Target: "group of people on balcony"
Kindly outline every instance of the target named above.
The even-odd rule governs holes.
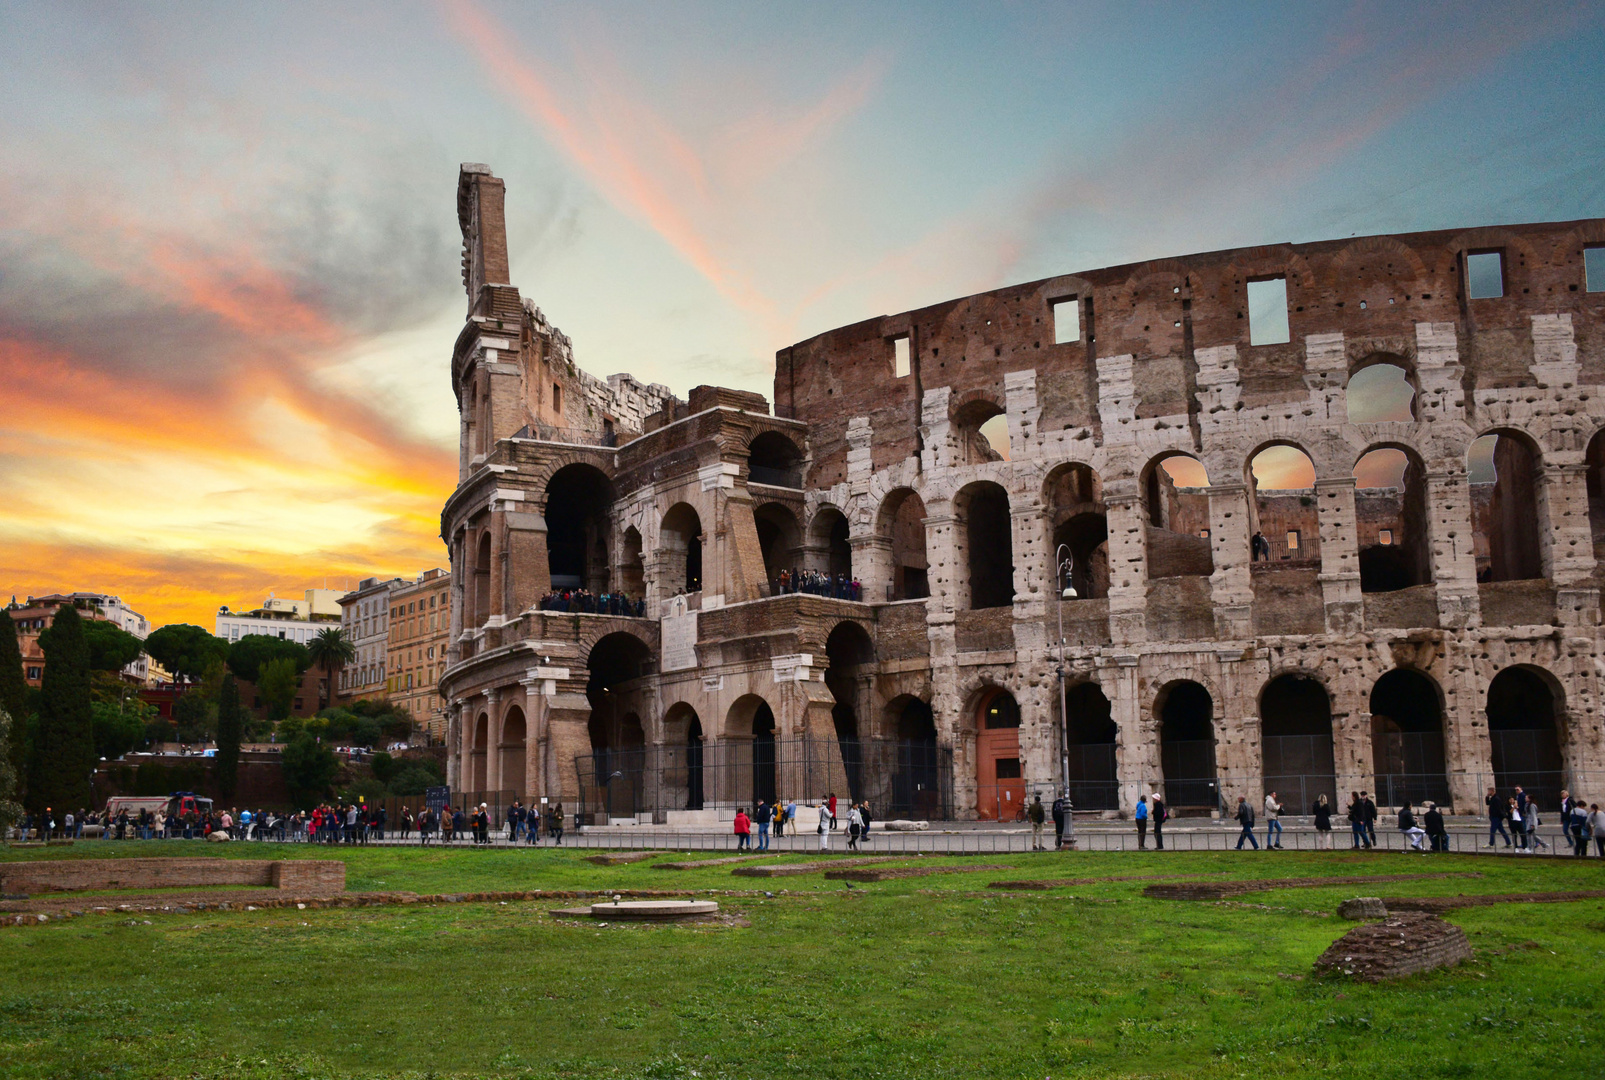
[[[645,599],[632,599],[625,593],[609,593],[595,594],[585,589],[564,589],[547,594],[539,600],[538,609],[546,611],[637,617],[645,617]]]
[[[843,573],[833,575],[812,570],[782,569],[773,584],[775,595],[783,595],[789,593],[801,593],[859,602],[862,592],[861,582]]]

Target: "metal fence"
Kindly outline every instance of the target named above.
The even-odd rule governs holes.
[[[622,818],[667,823],[669,812],[730,810],[785,800],[812,801],[836,794],[840,801],[868,801],[878,817],[915,817],[927,820],[946,820],[954,817],[952,751],[929,742],[870,739],[799,738],[732,740],[678,747],[653,747],[598,751],[575,758],[580,792],[578,811],[584,821]]]

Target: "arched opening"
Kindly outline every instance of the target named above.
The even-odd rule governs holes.
[[[1313,462],[1301,448],[1286,444],[1271,444],[1250,458],[1248,479],[1252,493],[1251,556],[1254,563],[1318,565],[1320,558],[1318,515],[1314,489],[1315,474]]]
[[[1147,523],[1146,538],[1148,573],[1149,579],[1208,575],[1213,573],[1207,488],[1210,482],[1201,463],[1188,455],[1170,454],[1151,461],[1143,473],[1144,510]]]
[[[1161,756],[1166,802],[1170,807],[1213,810],[1221,808],[1216,764],[1212,697],[1201,684],[1180,679],[1167,685],[1158,693],[1155,708],[1160,730]]]
[[[748,447],[749,481],[756,483],[789,488],[800,488],[802,484],[801,470],[802,454],[791,440],[778,432],[765,432],[754,438]]]
[[[871,694],[870,683],[874,676],[875,655],[873,643],[864,628],[856,622],[843,621],[832,630],[826,641],[827,668],[824,680],[835,701],[832,713],[839,750],[848,782],[850,798],[855,802],[863,798],[863,753],[859,717],[869,707]]]
[[[922,599],[929,596],[928,563],[926,554],[925,507],[919,495],[911,489],[901,488],[890,493],[883,502],[878,516],[877,533],[891,544],[891,580],[888,600]]]
[[[978,793],[976,811],[981,820],[1015,821],[1024,805],[1025,789],[1019,736],[1021,713],[1015,698],[1002,688],[989,688],[980,695],[975,706],[976,749]]]
[[[1065,695],[1065,706],[1068,719],[1068,755],[1069,793],[1072,803],[1078,810],[1113,810],[1119,807],[1116,748],[1118,728],[1112,718],[1112,705],[1098,683],[1084,682],[1069,688]]]
[[[824,506],[816,513],[809,531],[808,556],[809,568],[827,574],[834,580],[839,579],[850,583],[853,579],[852,553],[848,520],[840,510],[832,506]]]
[[[1009,434],[1007,420],[1003,407],[989,400],[978,399],[966,403],[954,412],[951,425],[959,464],[970,465],[993,461],[1009,460]]]
[[[761,800],[773,806],[777,793],[777,724],[770,706],[764,701],[755,712],[752,721],[752,806]]]
[[[1588,445],[1586,457],[1586,479],[1590,526],[1597,561],[1605,554],[1605,519],[1605,429],[1594,435]]]
[[[1070,560],[1069,585],[1075,589],[1077,599],[1093,599],[1107,597],[1109,576],[1106,510],[1102,500],[1101,486],[1094,471],[1088,465],[1073,463],[1060,466],[1050,473],[1044,485],[1044,499],[1052,529],[1053,549],[1049,556],[1057,565],[1061,548],[1067,549]]]
[[[1267,683],[1259,696],[1262,740],[1262,765],[1265,793],[1276,792],[1280,801],[1293,813],[1309,813],[1319,795],[1325,794],[1332,805],[1338,805],[1330,696],[1319,680],[1304,674],[1290,673],[1277,676]]]
[[[1539,505],[1539,461],[1537,449],[1526,436],[1516,432],[1496,432],[1482,436],[1473,442],[1468,457],[1479,582],[1529,580],[1543,577]]]
[[[678,810],[702,810],[707,799],[704,768],[704,733],[698,714],[690,704],[682,701],[671,706],[664,715],[662,723],[663,766],[658,804],[666,808]]]
[[[1508,795],[1517,784],[1544,809],[1553,813],[1559,806],[1559,791],[1566,785],[1561,747],[1562,700],[1559,686],[1547,672],[1518,665],[1502,671],[1491,681],[1487,695],[1487,718],[1495,786]]]
[[[1387,592],[1432,583],[1431,554],[1428,527],[1425,473],[1423,465],[1414,452],[1395,447],[1383,447],[1368,451],[1357,460],[1354,470],[1358,553],[1362,592]]]
[[[968,602],[965,606],[973,610],[1012,605],[1014,596],[1011,523],[1008,495],[1000,485],[989,481],[981,481],[965,486],[954,499],[958,523],[958,533],[963,549],[959,554],[963,565],[967,568]]]
[[[702,527],[696,510],[687,503],[676,503],[665,515],[660,527],[661,574],[665,595],[675,595],[700,591],[702,587]]]
[[[930,704],[912,695],[896,698],[888,707],[888,714],[895,718],[893,726],[896,743],[896,763],[894,772],[891,813],[929,820],[949,818],[948,807],[933,712]]]
[[[476,720],[471,747],[469,772],[473,792],[485,792],[488,787],[488,764],[489,718],[487,713],[481,712]]]
[[[527,734],[524,712],[517,706],[511,706],[503,720],[501,738],[498,748],[500,785],[502,790],[512,792],[515,797],[522,798],[526,795],[526,768]]]
[[[1380,807],[1416,804],[1429,799],[1445,804],[1452,802],[1446,776],[1442,702],[1438,685],[1429,677],[1413,669],[1399,668],[1389,671],[1375,682],[1370,698],[1375,796]]]
[[[488,529],[480,533],[476,551],[473,576],[474,611],[471,625],[476,628],[481,627],[489,620],[490,608],[491,537]]]
[[[801,531],[796,517],[791,509],[781,503],[765,503],[754,511],[757,534],[764,562],[766,579],[777,593],[780,573],[784,568],[794,579],[801,568],[799,557]]]
[[[631,526],[624,530],[622,560],[620,567],[620,589],[632,600],[641,598],[645,592],[645,573],[642,536],[637,528]]]
[[[630,683],[647,673],[650,653],[646,644],[632,634],[614,633],[602,637],[591,649],[587,659],[588,676],[586,695],[592,711],[588,724],[591,747],[591,775],[596,791],[587,793],[586,804],[600,806],[608,816],[632,817],[643,804],[643,782],[646,769],[644,728],[631,703]]]
[[[1416,390],[1410,373],[1404,366],[1380,355],[1366,360],[1349,377],[1346,391],[1347,417],[1350,423],[1410,422],[1416,418]]]
[[[612,482],[595,466],[577,463],[558,470],[547,484],[546,520],[549,567],[553,589],[586,589],[598,593],[608,591],[608,569],[610,517],[613,495]]]

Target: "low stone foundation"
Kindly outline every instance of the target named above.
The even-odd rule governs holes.
[[[282,860],[195,858],[60,859],[0,864],[0,893],[21,894],[123,889],[136,890],[252,885],[294,891],[311,896],[339,893],[345,890],[345,863],[337,860]]]
[[[1009,864],[978,864],[969,866],[869,868],[849,869],[834,869],[826,872],[825,879],[870,883],[888,880],[946,874],[967,873],[1013,869]]]
[[[1316,961],[1314,971],[1317,976],[1340,976],[1365,981],[1377,981],[1401,977],[1457,964],[1471,958],[1472,952],[1468,939],[1460,928],[1433,915],[1422,913],[1404,913],[1390,916],[1383,921],[1366,923],[1353,929],[1333,943]]]

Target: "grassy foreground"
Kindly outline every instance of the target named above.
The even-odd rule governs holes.
[[[1600,980],[1605,967],[1605,901],[1467,908],[1449,916],[1469,933],[1478,958],[1460,968],[1377,986],[1309,979],[1313,959],[1352,925],[1322,914],[1352,894],[1433,895],[1603,888],[1600,865],[1547,860],[1386,855],[1213,853],[1020,855],[985,858],[1016,869],[843,887],[817,874],[771,881],[730,877],[728,867],[679,873],[584,864],[581,852],[307,848],[183,845],[183,854],[273,857],[335,854],[347,861],[349,888],[440,892],[543,888],[767,888],[777,895],[721,898],[749,927],[574,925],[549,918],[550,903],[93,917],[0,931],[0,1077],[871,1077],[1394,1077],[1605,1077]],[[1230,904],[1145,900],[1140,880],[1009,895],[984,890],[991,879],[1169,873],[1277,877],[1429,871],[1481,870],[1483,878],[1260,892]],[[0,854],[3,859],[176,853],[173,845],[125,843]],[[923,858],[919,865],[972,865],[981,860]]]

